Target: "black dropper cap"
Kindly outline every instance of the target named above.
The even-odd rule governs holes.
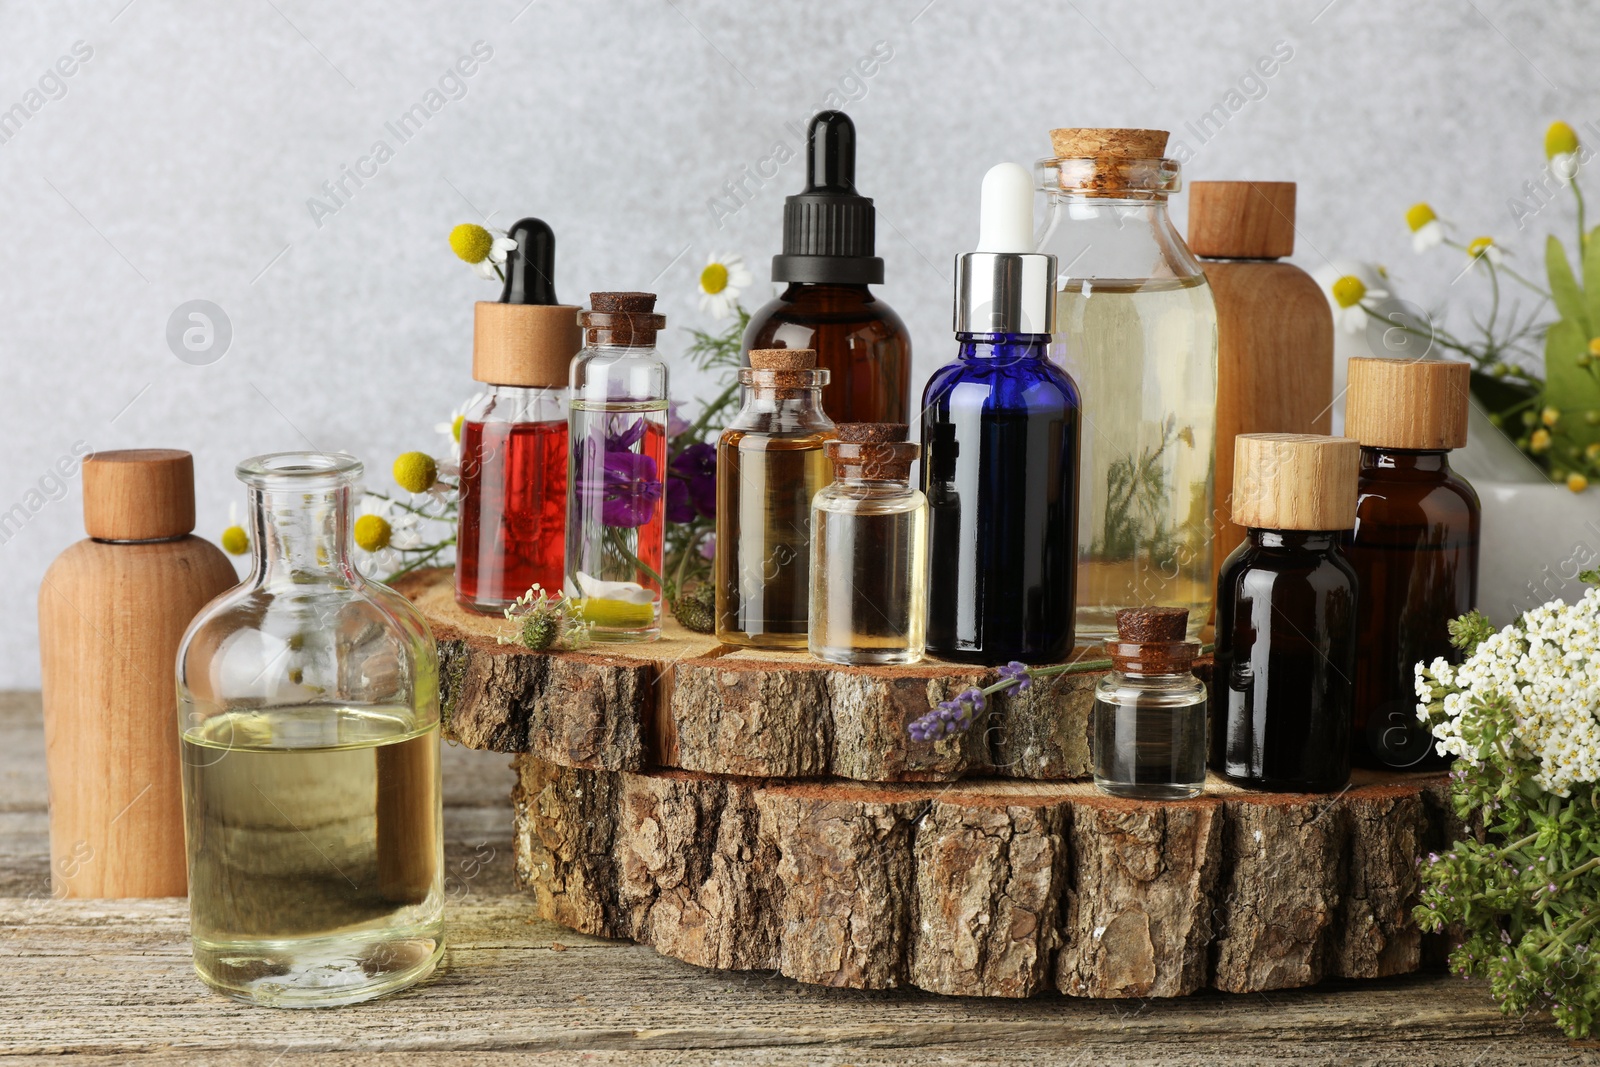
[[[815,115],[808,126],[807,183],[804,191],[785,200],[783,253],[773,257],[772,278],[776,282],[855,284],[876,284],[884,282],[883,260],[875,255],[875,214],[872,199],[858,195],[855,185],[855,127],[845,113],[828,109]]]
[[[517,248],[507,253],[505,267],[506,279],[500,303],[519,305],[558,305],[553,282],[555,238],[551,227],[540,219],[530,217],[519,220],[507,232],[507,236],[517,242]]]

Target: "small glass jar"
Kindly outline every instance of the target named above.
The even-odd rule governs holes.
[[[667,455],[668,368],[655,347],[657,332],[665,326],[665,316],[653,313],[655,295],[644,293],[593,293],[591,310],[579,315],[585,345],[571,365],[569,400],[569,466],[565,561],[565,592],[582,606],[592,639],[603,642],[648,641],[660,637],[665,523],[665,482]]]
[[[188,628],[178,654],[177,680],[193,950],[196,969],[207,986],[237,999],[278,1007],[320,1007],[359,1002],[409,986],[430,974],[443,954],[442,833],[437,659],[434,640],[425,621],[405,597],[361,575],[352,561],[352,492],[362,464],[344,453],[280,453],[241,463],[237,475],[249,486],[253,575],[203,609]]]
[[[1207,755],[1207,689],[1191,670],[1199,645],[1185,640],[1188,610],[1181,608],[1124,609],[1117,614],[1118,641],[1106,644],[1114,666],[1098,683],[1094,697],[1092,753],[1095,785],[1105,793],[1125,798],[1155,800],[1185,799],[1199,794],[1205,786]]]
[[[832,478],[832,466],[822,449],[835,435],[835,426],[822,409],[821,394],[830,377],[826,369],[816,369],[816,353],[808,349],[768,349],[749,352],[752,366],[738,373],[746,391],[742,407],[718,439],[717,456],[715,627],[717,641],[734,646],[804,650],[807,641],[812,499]]]
[[[928,508],[925,496],[909,484],[910,466],[920,452],[917,444],[905,442],[906,425],[845,423],[838,426],[839,438],[824,447],[834,466],[834,481],[815,495],[811,512],[810,620],[808,646],[813,657],[844,664],[908,664],[921,659],[925,650],[928,549]]]

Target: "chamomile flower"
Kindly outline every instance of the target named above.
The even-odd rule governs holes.
[[[743,288],[753,284],[753,278],[740,255],[722,255],[712,252],[700,274],[699,285],[701,293],[699,305],[701,311],[711,314],[713,318],[721,319],[731,317],[739,305],[738,298]]]
[[[505,279],[501,269],[506,259],[506,253],[518,247],[516,241],[508,237],[504,231],[492,230],[476,224],[464,223],[453,228],[449,236],[449,242],[453,251],[465,262],[472,266],[479,276],[487,280]]]
[[[1480,236],[1472,240],[1467,246],[1466,251],[1468,255],[1475,263],[1479,260],[1484,260],[1493,265],[1499,265],[1503,259],[1503,254],[1490,236]]]
[[[474,407],[483,395],[478,393],[451,411],[449,420],[433,424],[433,430],[443,436],[450,442],[451,454],[454,459],[459,460],[461,453],[461,441],[466,412]]]
[[[1425,202],[1417,202],[1406,211],[1406,222],[1412,234],[1413,246],[1416,252],[1421,253],[1442,243],[1445,236],[1443,224],[1430,205]]]
[[[1373,284],[1378,276],[1375,272],[1372,279],[1365,279],[1355,274],[1345,274],[1332,283],[1330,291],[1336,307],[1335,316],[1338,327],[1346,332],[1356,333],[1366,328],[1369,314],[1363,309],[1364,303],[1386,299],[1389,292]]]
[[[439,472],[437,461],[425,453],[413,450],[396,457],[392,471],[395,481],[400,487],[413,494],[425,493],[437,484]]]
[[[229,555],[240,556],[249,553],[251,545],[248,534],[240,523],[238,503],[230,503],[228,520],[229,524],[222,533],[220,539],[221,546]]]
[[[1562,121],[1555,121],[1548,127],[1545,138],[1545,148],[1551,174],[1563,185],[1571,185],[1580,163],[1580,145],[1576,133],[1570,125]]]

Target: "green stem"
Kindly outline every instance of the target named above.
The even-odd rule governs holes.
[[[605,529],[604,539],[609,543],[611,548],[626,558],[628,562],[638,570],[644,571],[655,581],[660,591],[665,592],[665,583],[660,574],[641,559],[628,547],[619,527],[607,527]]]
[[[1570,183],[1576,201],[1577,211],[1577,223],[1579,240],[1578,247],[1581,259],[1588,237],[1586,230],[1585,213],[1585,203],[1582,193],[1575,176]]]

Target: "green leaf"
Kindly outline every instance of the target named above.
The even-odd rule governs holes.
[[[1600,439],[1600,426],[1590,425],[1583,416],[1586,411],[1600,410],[1600,383],[1589,368],[1578,361],[1588,355],[1588,333],[1571,319],[1564,318],[1548,327],[1545,348],[1546,400],[1562,412],[1562,417],[1552,432],[1561,446],[1583,448]],[[1563,459],[1559,453],[1552,459]]]
[[[1582,260],[1585,306],[1590,337],[1595,336],[1600,325],[1600,239],[1600,235],[1592,231],[1585,243]]]
[[[1576,322],[1583,329],[1585,343],[1588,336],[1588,324],[1587,307],[1583,292],[1578,286],[1564,248],[1555,236],[1547,237],[1546,250],[1546,266],[1553,300],[1563,319]],[[1591,291],[1600,292],[1600,275],[1596,275],[1596,282],[1590,284]],[[1587,256],[1584,263],[1586,278],[1589,274]]]

